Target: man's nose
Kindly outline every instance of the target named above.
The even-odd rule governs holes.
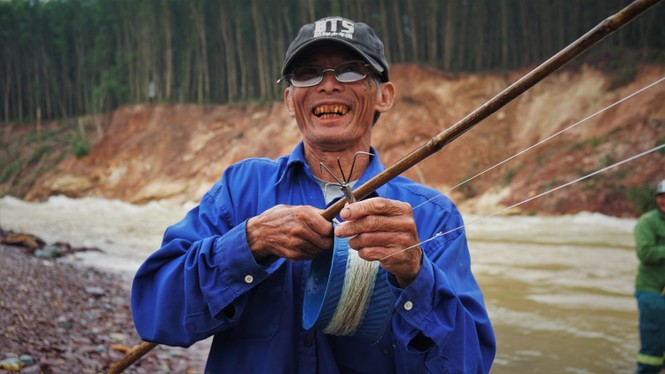
[[[326,69],[322,71],[322,80],[319,85],[322,89],[334,89],[339,87],[342,83],[338,81],[335,75],[334,69],[330,68],[332,69]]]

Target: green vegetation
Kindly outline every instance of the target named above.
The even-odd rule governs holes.
[[[608,153],[606,153],[600,156],[600,166],[603,167],[607,167],[613,165],[616,161],[612,155]]]
[[[503,187],[510,185],[515,175],[523,168],[524,164],[520,164],[520,165],[516,167],[508,168],[504,174],[503,174],[501,183]]]
[[[661,146],[661,145],[665,144],[665,137],[658,139],[657,144],[657,146]],[[662,148],[658,150],[657,153],[663,155],[665,154],[665,148]]]
[[[33,122],[37,120],[65,119],[108,111],[124,104],[148,102],[171,103],[224,103],[273,100],[280,97],[282,88],[276,84],[286,48],[302,24],[330,15],[340,15],[371,24],[385,42],[386,53],[391,64],[408,62],[429,66],[449,72],[481,72],[516,69],[540,63],[628,4],[630,0],[546,1],[514,0],[387,0],[342,0],[330,1],[296,0],[265,1],[255,0],[84,0],[50,1],[4,0],[0,5],[0,121]],[[664,63],[665,57],[665,7],[660,3],[595,46],[571,67],[586,62],[597,63],[613,72],[613,85],[623,85],[635,75],[638,62]],[[154,87],[154,97],[149,96],[151,83]]]
[[[81,158],[89,154],[90,146],[88,140],[84,137],[78,134],[71,138],[70,143],[71,148],[72,152],[77,158]]]
[[[466,198],[471,198],[473,197],[478,193],[474,187],[473,183],[464,183],[460,185],[459,184],[458,189],[462,194]],[[473,159],[468,163],[466,175],[465,180],[467,180],[471,178],[477,174],[477,170],[479,167],[479,163],[477,159]]]
[[[545,192],[557,187],[561,184],[557,179],[552,179],[544,185],[543,185],[542,189],[544,193]]]
[[[18,160],[8,162],[7,164],[3,163],[4,167],[0,168],[0,184],[7,183],[19,172],[21,168],[20,164]]]
[[[0,136],[3,140],[11,129],[14,133],[10,142],[1,142],[0,147],[0,184],[3,184],[3,193],[15,196],[23,196],[40,176],[56,167],[64,158],[72,154],[77,157],[81,157],[89,153],[90,143],[88,139],[82,135],[83,125],[71,120],[65,121],[50,123],[47,128],[24,130],[18,131],[19,125],[12,125],[0,126]]]
[[[610,90],[624,86],[631,82],[635,80],[635,76],[637,75],[637,61],[633,60],[626,63],[622,64],[611,72],[611,79],[609,87]]]
[[[633,204],[633,208],[636,213],[641,214],[648,211],[656,208],[654,197],[654,186],[650,184],[644,184],[644,185],[632,188],[628,188],[625,193],[628,200]]]

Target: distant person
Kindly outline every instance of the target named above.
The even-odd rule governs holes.
[[[639,312],[640,349],[638,356],[636,373],[658,373],[665,368],[665,180],[662,180],[655,189],[655,199],[657,208],[642,215],[637,222],[634,232],[639,263],[635,286]]]
[[[187,346],[214,335],[205,373],[487,373],[495,356],[495,339],[480,289],[471,271],[465,230],[452,230],[464,225],[460,214],[448,197],[400,176],[392,180],[364,200],[350,204],[339,213],[343,221],[335,228],[320,213],[339,196],[330,196],[326,184],[334,179],[319,165],[348,172],[357,152],[372,153],[356,158],[354,174],[348,178],[361,185],[384,169],[370,139],[379,114],[390,110],[396,96],[382,42],[368,25],[339,17],[328,17],[302,27],[286,52],[281,79],[287,83],[283,96],[287,112],[296,122],[303,139],[290,154],[274,160],[253,158],[232,165],[182,221],[166,229],[161,248],[151,255],[137,272],[132,289],[132,310],[137,330],[143,340],[175,346]],[[346,238],[362,259],[380,262],[381,276],[396,299],[391,320],[382,338],[374,344],[358,337],[329,335],[317,329],[305,330],[302,325],[304,280],[312,258],[333,247],[333,235]],[[438,233],[446,233],[426,243],[419,242]]]

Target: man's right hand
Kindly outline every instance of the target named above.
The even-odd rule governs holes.
[[[312,259],[320,252],[331,249],[333,245],[333,224],[322,217],[322,210],[309,206],[296,206],[278,205],[248,220],[246,226],[246,235],[249,246],[254,256],[257,261],[271,257],[285,258],[292,261]]]

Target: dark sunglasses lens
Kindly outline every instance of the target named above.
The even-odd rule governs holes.
[[[345,83],[355,82],[365,78],[368,72],[366,64],[361,61],[349,61],[338,65],[331,69],[323,69],[317,66],[305,66],[295,68],[289,77],[291,84],[297,87],[310,87],[319,84],[323,78],[323,74],[327,71],[334,71],[335,78],[340,82]]]
[[[317,84],[321,81],[322,77],[322,69],[318,67],[314,66],[306,66],[304,67],[299,67],[293,70],[290,78],[291,82],[294,86],[301,87],[305,87],[312,86]]]
[[[335,67],[335,75],[338,81],[346,83],[353,82],[363,79],[366,75],[367,71],[366,67],[364,63],[355,61],[343,63]]]

